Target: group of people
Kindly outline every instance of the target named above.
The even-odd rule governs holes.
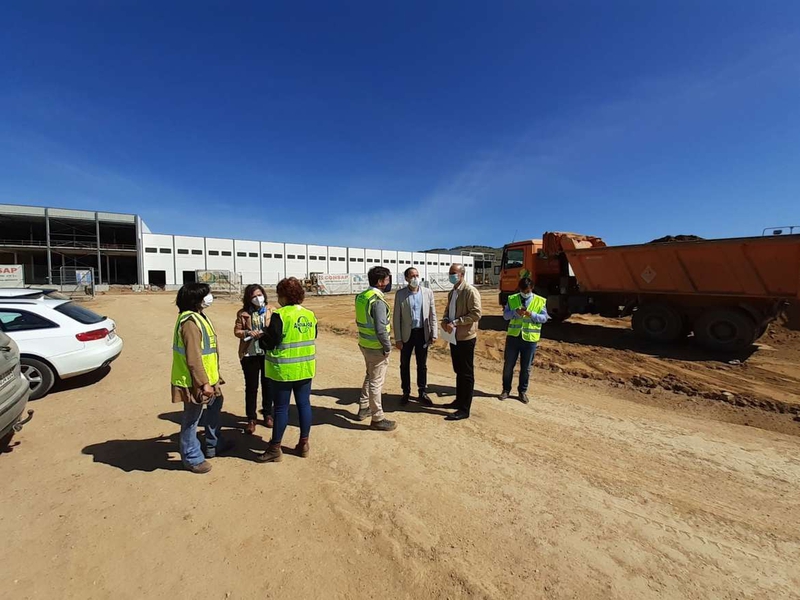
[[[455,410],[445,418],[450,421],[466,420],[470,415],[475,385],[474,356],[482,310],[480,293],[467,282],[465,266],[454,263],[449,270],[450,289],[445,316],[438,321],[433,291],[422,286],[418,270],[412,267],[405,271],[406,286],[396,292],[392,310],[385,297],[392,287],[391,272],[383,267],[373,267],[368,274],[369,288],[354,299],[359,348],[364,358],[366,371],[355,419],[363,421],[369,418],[371,430],[388,432],[397,428],[397,423],[385,417],[381,395],[393,347],[400,351],[401,404],[411,402],[411,356],[416,358],[417,401],[424,406],[434,406],[427,390],[427,357],[430,346],[439,338],[440,327],[448,339],[456,384],[455,400],[444,406]],[[278,462],[282,460],[282,439],[288,424],[289,403],[293,394],[299,412],[300,438],[294,452],[304,458],[310,453],[309,438],[312,420],[311,385],[316,372],[317,318],[312,311],[302,306],[306,294],[301,282],[294,277],[281,280],[275,290],[280,308],[270,309],[265,289],[257,283],[247,286],[234,326],[234,335],[240,340],[238,353],[245,381],[246,434],[254,434],[258,425],[257,408],[259,386],[261,390],[263,424],[273,432],[267,449],[255,457],[258,462]],[[200,283],[185,284],[178,293],[176,301],[179,313],[173,335],[172,400],[183,404],[179,449],[184,466],[195,474],[211,471],[210,459],[229,451],[234,444],[223,438],[219,420],[223,401],[216,332],[205,311],[214,301],[208,285]],[[514,367],[520,363],[519,400],[527,405],[529,376],[543,324],[548,320],[545,297],[534,294],[532,280],[523,277],[517,293],[509,297],[503,313],[508,327],[500,401],[510,397]],[[197,437],[197,428],[202,420],[206,429],[204,450]]]

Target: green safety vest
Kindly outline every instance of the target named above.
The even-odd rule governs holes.
[[[265,352],[265,369],[267,378],[276,381],[299,381],[313,378],[315,374],[315,341],[317,320],[313,312],[299,305],[288,305],[273,311],[280,316],[283,327],[283,337],[281,343],[273,350]]]
[[[520,317],[516,315],[509,321],[508,336],[517,337],[522,336],[523,341],[528,342],[538,342],[540,339],[542,324],[534,322],[528,317]],[[534,294],[530,304],[527,310],[533,314],[538,314],[546,304],[546,298]],[[524,298],[518,293],[508,297],[508,305],[511,310],[516,310],[519,308],[524,308]]]
[[[384,348],[378,338],[374,320],[372,316],[372,309],[375,303],[380,301],[386,305],[387,311],[387,321],[386,330],[389,334],[391,330],[391,315],[390,308],[384,297],[383,293],[373,288],[369,288],[357,296],[355,301],[356,313],[356,323],[359,335],[359,346],[369,349],[376,349],[381,350]]]
[[[219,383],[219,361],[217,343],[217,337],[213,326],[207,317],[197,312],[191,311],[185,311],[179,315],[174,329],[173,342],[173,359],[171,377],[173,386],[189,389],[192,387],[192,379],[186,358],[186,350],[183,338],[180,333],[181,324],[191,319],[196,323],[202,334],[202,346],[201,350],[203,366],[209,380],[209,384],[213,386]]]

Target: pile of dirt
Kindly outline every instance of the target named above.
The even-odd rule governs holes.
[[[669,235],[651,241],[650,244],[661,243],[683,242],[702,241],[705,239],[695,235],[681,235],[673,236]]]

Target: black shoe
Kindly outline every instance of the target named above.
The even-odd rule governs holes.
[[[403,393],[403,395],[401,401],[401,405],[404,406],[408,405],[408,404],[410,400],[410,393]]]
[[[459,409],[460,405],[457,401],[453,401],[453,402],[443,405],[442,408],[451,409]]]
[[[520,392],[519,395],[519,400],[524,404],[529,404],[530,400],[525,392]]]
[[[452,421],[464,420],[469,418],[469,414],[462,410],[458,410],[452,414],[445,417],[445,420]]]
[[[506,400],[510,396],[510,392],[503,390],[501,394],[498,397],[499,400],[502,401]]]
[[[430,407],[434,405],[432,400],[428,395],[428,394],[424,392],[420,392],[418,398],[420,404],[427,407]]]

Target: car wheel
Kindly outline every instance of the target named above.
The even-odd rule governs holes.
[[[55,375],[52,369],[45,363],[35,358],[23,357],[20,359],[21,367],[21,372],[28,382],[30,387],[30,399],[35,400],[45,396],[51,389],[55,382]]]

